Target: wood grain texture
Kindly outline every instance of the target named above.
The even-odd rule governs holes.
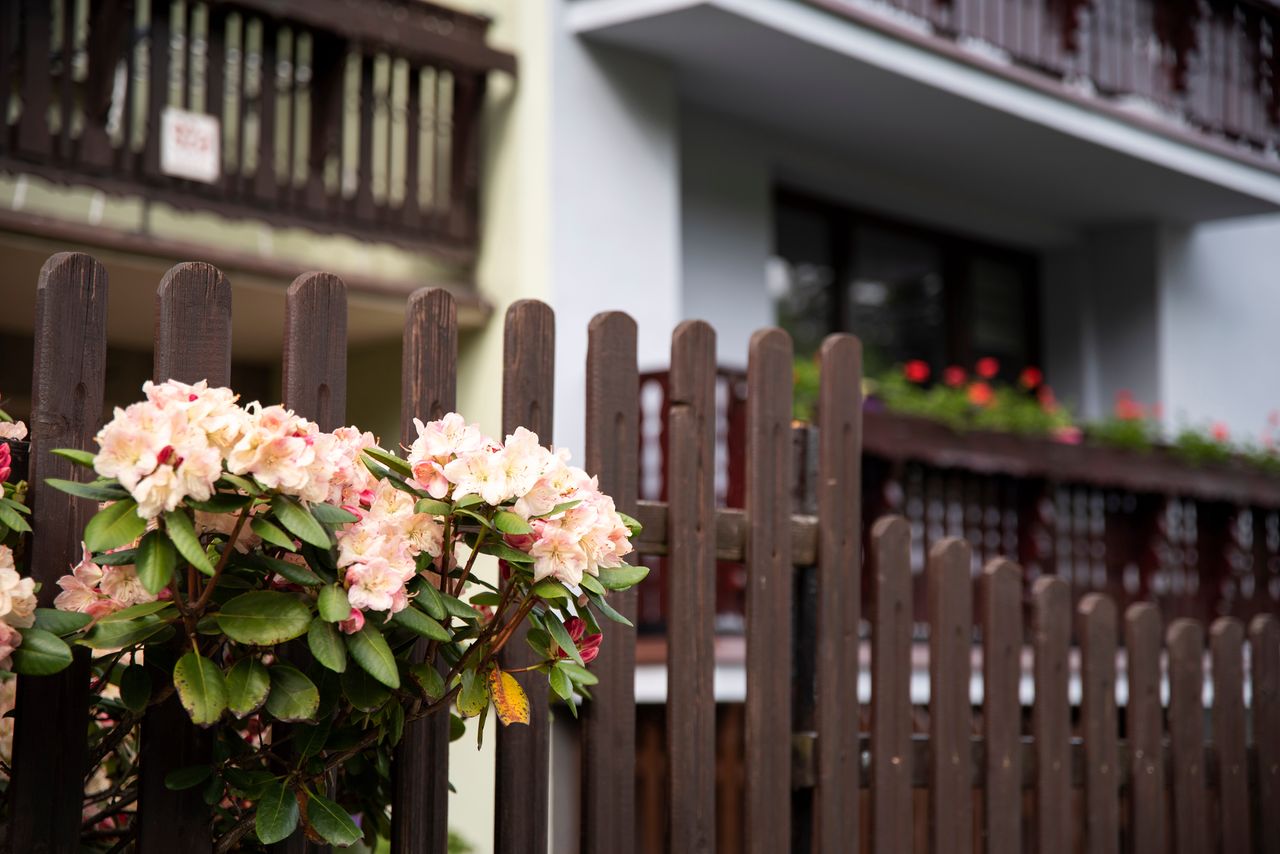
[[[1167,816],[1163,737],[1164,717],[1161,696],[1161,664],[1162,634],[1159,608],[1151,603],[1139,603],[1128,607],[1125,616],[1125,643],[1127,654],[1128,701],[1126,718],[1130,760],[1130,814],[1134,854],[1164,854],[1167,850]]]
[[[1204,636],[1199,623],[1186,619],[1178,619],[1169,626],[1166,639],[1169,658],[1169,736],[1171,759],[1173,850],[1181,854],[1192,854],[1208,850],[1208,821],[1204,742],[1203,669]]]
[[[407,725],[402,740],[393,754],[392,771],[393,808],[391,849],[394,854],[446,854],[448,845],[449,715],[439,714]],[[443,289],[420,289],[411,296],[407,307],[403,337],[401,386],[401,442],[409,446],[417,434],[413,419],[433,420],[455,409],[458,334],[456,305],[451,295]],[[414,652],[419,661],[426,656],[427,642],[419,640]]]
[[[790,553],[790,522],[793,448],[791,432],[793,355],[790,337],[780,329],[757,330],[750,341],[748,362],[746,507],[748,516],[746,613],[747,691],[745,716],[746,808],[746,850],[755,854],[770,854],[788,849],[791,841],[791,751],[792,609],[793,572]]]
[[[857,691],[861,581],[861,345],[856,337],[843,334],[827,337],[820,351],[821,372],[818,415],[817,548],[818,578],[815,683],[815,726],[817,734],[817,778],[814,799],[814,849],[821,854],[850,851],[860,838],[858,784],[861,766],[857,727],[850,724],[859,719]],[[793,534],[791,552],[795,560],[796,540]]]
[[[713,688],[716,573],[714,528],[715,414],[715,332],[707,323],[689,320],[679,325],[673,334],[669,394],[667,480],[670,510],[668,522],[670,553],[667,565],[668,664],[667,751],[668,850],[703,854],[715,851],[716,724]]]
[[[39,604],[48,608],[59,591],[55,581],[79,560],[81,531],[96,509],[93,502],[74,498],[45,484],[48,477],[81,479],[80,468],[51,452],[58,448],[91,448],[102,410],[106,338],[107,274],[100,262],[81,253],[63,253],[52,256],[44,265],[37,284],[29,481],[32,531],[27,572],[40,585]],[[20,677],[18,681],[6,848],[13,853],[78,851],[83,777],[86,755],[89,655],[81,649],[69,669],[51,677]]]
[[[547,680],[544,674],[529,671],[515,676],[529,697],[531,712],[530,726],[497,727],[496,793],[494,844],[497,854],[546,852],[548,831],[548,790],[550,729]],[[536,433],[544,446],[552,442],[555,334],[554,313],[546,304],[532,300],[520,300],[508,309],[505,328],[502,422],[504,435],[521,426]],[[505,670],[535,664],[537,657],[525,641],[527,626],[518,629],[500,655],[501,665]]]
[[[638,831],[635,804],[636,711],[635,706],[635,629],[612,622],[592,668],[601,680],[592,690],[593,700],[582,707],[582,751],[581,850],[634,854]],[[634,515],[638,491],[639,395],[636,323],[622,312],[596,314],[589,327],[586,372],[586,470],[598,477],[601,490],[613,497],[619,512]],[[610,592],[609,603],[633,622],[636,612],[636,591]],[[628,562],[638,562],[638,556],[628,556]]]
[[[1244,628],[1238,619],[1225,617],[1217,619],[1211,626],[1210,637],[1213,689],[1212,730],[1217,759],[1217,791],[1219,807],[1218,825],[1221,829],[1221,850],[1227,852],[1247,852],[1252,850],[1248,760],[1246,742],[1247,729],[1245,716],[1243,658]]]
[[[143,719],[141,731],[138,825],[139,852],[211,851],[206,808],[199,787],[175,792],[164,786],[164,777],[174,770],[211,761],[212,741],[211,734],[192,725],[175,697],[148,710]],[[176,265],[164,275],[157,290],[154,378],[157,382],[173,379],[190,384],[206,379],[211,387],[230,385],[231,344],[231,285],[218,269],[205,263],[192,262]]]
[[[1280,619],[1273,615],[1259,615],[1251,621],[1249,634],[1251,658],[1250,674],[1252,691],[1251,706],[1255,750],[1257,755],[1257,791],[1256,802],[1260,805],[1257,824],[1259,848],[1265,854],[1278,854],[1280,850],[1280,810],[1268,805],[1280,804]]]
[[[983,732],[986,742],[983,840],[985,854],[1017,854],[1022,848],[1022,774],[1021,705],[1019,695],[1023,633],[1022,572],[1017,565],[1005,559],[994,559],[984,567],[980,584],[983,648]]]
[[[1085,808],[1088,819],[1085,823],[1085,850],[1093,854],[1119,854],[1119,757],[1116,700],[1116,679],[1117,615],[1113,601],[1103,594],[1091,593],[1084,596],[1078,607],[1082,694],[1081,712],[1085,759]]]
[[[927,589],[930,630],[929,645],[930,698],[929,707],[930,735],[933,745],[933,760],[930,779],[930,831],[933,850],[963,854],[972,850],[971,753],[970,740],[972,717],[969,693],[972,645],[972,604],[971,549],[966,541],[947,538],[937,542],[930,550],[927,563]]]
[[[1074,850],[1071,801],[1070,726],[1068,645],[1070,641],[1070,589],[1060,578],[1047,576],[1037,580],[1032,589],[1035,699],[1033,710],[1033,731],[1036,747],[1036,805],[1035,850],[1043,854],[1065,854]]]
[[[347,305],[346,286],[339,277],[326,273],[311,272],[297,276],[286,292],[282,385],[284,405],[316,423],[322,431],[331,431],[346,424],[347,331]]]
[[[874,854],[910,854],[913,846],[912,763],[912,721],[910,692],[912,609],[909,524],[899,516],[878,519],[871,531],[870,551],[873,592],[872,628],[871,797],[871,844]]]

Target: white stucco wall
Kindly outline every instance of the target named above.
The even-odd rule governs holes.
[[[1258,437],[1270,412],[1280,407],[1280,374],[1274,369],[1280,310],[1280,214],[1203,225],[1188,229],[1166,228],[1160,235],[1162,282],[1159,308],[1160,328],[1161,395],[1172,423],[1208,424],[1211,420],[1224,422],[1237,437]]]

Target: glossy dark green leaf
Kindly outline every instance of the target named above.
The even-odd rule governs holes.
[[[625,565],[612,568],[599,568],[598,580],[603,587],[610,590],[625,590],[639,583],[649,574],[649,569],[644,567]]]
[[[207,576],[214,575],[214,568],[197,536],[191,519],[183,509],[164,513],[165,530],[177,551],[188,563]]]
[[[150,673],[143,664],[131,664],[122,671],[120,682],[120,694],[121,700],[128,709],[135,712],[141,712],[148,706],[152,693],[152,682]]]
[[[111,621],[101,620],[78,642],[93,649],[111,650],[135,645],[154,637],[169,627],[168,621],[164,616],[152,614],[125,621]]]
[[[571,598],[571,594],[560,582],[550,578],[545,578],[534,585],[533,592],[541,598],[545,600],[566,600]]]
[[[271,544],[285,549],[291,552],[297,549],[293,539],[280,528],[265,518],[256,516],[250,523],[251,530],[264,541]]]
[[[249,505],[253,501],[251,497],[234,493],[220,492],[214,494],[207,500],[200,500],[188,499],[187,503],[192,507],[205,512],[222,515],[236,512]]]
[[[269,670],[271,688],[266,701],[266,710],[275,718],[285,721],[313,721],[319,704],[319,692],[314,683],[298,669],[289,665],[276,663]]]
[[[558,667],[552,667],[548,673],[548,677],[551,689],[564,700],[572,702],[574,693],[573,685],[571,680],[567,674]]]
[[[480,615],[468,604],[459,599],[448,594],[438,594],[442,604],[448,615],[454,616],[464,620],[475,621],[479,619]]]
[[[325,524],[336,526],[352,523],[359,520],[358,516],[343,508],[323,503],[314,503],[308,506],[312,514],[317,520]]]
[[[452,639],[450,635],[441,624],[412,605],[410,605],[392,616],[392,622],[429,639],[447,642]]]
[[[415,507],[415,513],[426,513],[435,516],[448,516],[452,511],[452,505],[447,502],[442,501],[431,498],[423,498],[416,502]]]
[[[266,667],[258,659],[246,658],[235,663],[227,674],[228,707],[237,719],[242,719],[256,711],[264,704],[270,689],[270,678]]]
[[[164,784],[167,789],[174,791],[179,791],[189,789],[201,784],[211,776],[213,768],[206,764],[185,767],[173,771],[167,774],[164,779]]]
[[[282,495],[276,495],[271,502],[271,509],[277,520],[291,533],[303,541],[322,549],[327,549],[330,545],[330,535],[320,523],[295,499]]]
[[[226,709],[228,701],[225,678],[222,672],[216,665],[193,650],[182,656],[174,668],[173,679],[180,701],[193,723],[202,726],[209,726],[215,723]]]
[[[54,455],[70,460],[78,465],[88,468],[93,468],[94,464],[95,454],[80,449],[60,448],[52,451]]]
[[[318,618],[312,621],[307,633],[308,646],[314,658],[327,668],[338,673],[345,672],[347,665],[347,652],[340,633],[335,624]]]
[[[438,671],[431,665],[425,662],[419,662],[409,668],[410,674],[428,698],[433,701],[438,699],[444,695],[445,689],[442,677]]]
[[[115,501],[128,497],[128,493],[122,486],[114,482],[98,483],[86,483],[70,480],[54,478],[49,478],[44,482],[60,491],[78,497],[100,502]]]
[[[343,847],[349,846],[361,838],[361,832],[345,809],[336,803],[318,795],[311,793],[308,803],[307,816],[312,827],[319,835],[332,845]]]
[[[341,685],[343,693],[355,708],[367,712],[374,711],[383,705],[391,696],[389,690],[360,667],[349,667],[341,676]]]
[[[137,515],[137,504],[130,497],[116,501],[94,515],[86,526],[83,538],[86,545],[90,550],[95,552],[108,550],[131,544],[145,532],[145,521]]]
[[[555,614],[548,614],[545,620],[545,626],[555,643],[579,665],[583,664],[580,653],[577,647],[568,631]]]
[[[498,530],[505,534],[521,535],[533,533],[533,529],[526,520],[511,511],[500,510],[494,515],[493,522]]]
[[[255,819],[255,832],[260,842],[267,844],[279,842],[289,837],[297,826],[299,818],[299,807],[293,792],[278,782],[265,786],[261,797],[258,801]]]
[[[437,621],[445,619],[447,615],[445,605],[438,590],[427,579],[423,579],[420,588],[420,592],[415,601],[427,614]]]
[[[35,613],[35,627],[45,630],[62,637],[72,634],[88,625],[93,619],[91,615],[84,613],[69,611],[64,611],[48,608],[36,608]]]
[[[311,609],[295,595],[276,591],[252,591],[240,595],[225,603],[218,613],[218,622],[224,633],[233,640],[241,643],[268,646],[291,640],[304,634],[311,623]]]
[[[613,621],[628,626],[633,626],[632,622],[608,604],[606,598],[594,593],[588,593],[589,600],[605,617]]]
[[[400,688],[399,674],[394,657],[385,638],[371,623],[367,622],[360,632],[344,636],[351,655],[364,670],[384,685],[393,689]]]
[[[345,589],[339,585],[334,584],[326,586],[320,591],[317,602],[317,606],[320,617],[329,622],[339,622],[349,619],[351,609]]]
[[[42,628],[21,628],[22,643],[11,653],[11,669],[21,675],[42,676],[60,672],[72,662],[72,653],[68,644],[56,635]]]
[[[29,524],[22,515],[9,506],[5,502],[0,502],[0,523],[2,523],[12,530],[21,533],[28,533],[32,530]]]
[[[398,457],[394,454],[378,447],[364,448],[364,453],[378,461],[389,469],[407,478],[412,476],[412,469],[408,462]]]
[[[157,529],[145,533],[137,550],[136,565],[137,575],[144,588],[154,596],[170,584],[177,561],[177,552],[170,540],[162,531]]]

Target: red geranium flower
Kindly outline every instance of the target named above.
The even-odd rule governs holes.
[[[990,385],[984,382],[976,382],[969,386],[968,393],[968,398],[970,403],[976,406],[985,407],[991,404],[994,398],[994,393]]]
[[[911,382],[919,384],[927,381],[930,375],[930,368],[928,364],[922,360],[911,360],[906,363],[903,368],[903,372],[906,379]]]
[[[1116,393],[1114,411],[1115,417],[1121,420],[1130,421],[1140,420],[1144,417],[1142,405],[1133,398],[1132,392],[1125,390],[1121,390]]]
[[[944,370],[942,375],[944,383],[950,387],[957,388],[964,384],[966,377],[964,369],[958,366],[949,366]]]
[[[985,357],[978,360],[975,367],[976,374],[984,379],[992,379],[999,373],[999,364],[998,360],[992,357]]]
[[[1019,383],[1025,388],[1029,390],[1039,387],[1043,381],[1043,374],[1038,368],[1029,366],[1023,369],[1019,378]]]

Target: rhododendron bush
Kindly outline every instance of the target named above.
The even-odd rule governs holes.
[[[100,506],[84,530],[83,556],[60,581],[55,610],[38,609],[11,586],[0,561],[0,602],[31,618],[42,652],[18,672],[51,673],[70,663],[74,644],[94,650],[93,688],[100,731],[91,746],[95,761],[109,765],[118,792],[137,767],[121,759],[146,708],[176,695],[194,725],[213,729],[216,739],[211,763],[175,771],[165,783],[172,788],[201,787],[221,850],[279,841],[301,828],[310,837],[341,845],[388,832],[390,753],[410,721],[439,712],[460,719],[494,712],[504,725],[529,723],[529,702],[514,675],[501,669],[497,655],[525,622],[539,671],[571,709],[597,680],[587,667],[601,645],[601,620],[627,621],[608,604],[608,592],[636,585],[648,571],[626,563],[637,526],[563,450],[547,448],[523,428],[498,443],[455,413],[417,427],[417,438],[401,455],[379,448],[373,435],[348,426],[328,433],[281,406],[240,405],[231,389],[169,382],[144,386],[145,400],[118,410],[97,436],[97,452],[58,451],[97,472],[92,482],[50,480],[50,484]],[[126,832],[127,816],[99,809],[85,821],[111,843],[111,826]],[[501,581],[494,585],[475,572],[482,554],[496,558]]]

